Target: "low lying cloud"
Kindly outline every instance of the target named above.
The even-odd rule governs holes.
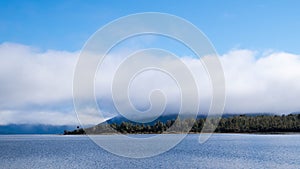
[[[46,111],[40,110],[39,111],[33,110],[26,111],[22,110],[13,110],[15,111],[2,110],[1,113],[0,111],[1,115],[0,125],[3,125],[12,123],[17,124],[40,124],[61,125],[71,125],[78,124],[76,115],[74,113],[66,112],[53,111],[45,110]]]
[[[259,53],[255,51],[247,50],[232,50],[220,57],[224,72],[226,82],[226,96],[225,113],[276,113],[278,114],[296,112],[300,112],[300,106],[297,101],[300,95],[300,56],[298,55],[282,52],[277,52]],[[136,107],[144,110],[150,107],[149,98],[149,94],[154,89],[161,89],[168,98],[168,106],[166,107],[170,112],[178,110],[180,103],[180,92],[177,85],[171,78],[160,72],[149,71],[135,77],[129,91],[130,97],[133,103]],[[196,59],[187,57],[181,57],[181,60],[189,67],[195,78],[199,90],[200,104],[200,112],[207,112],[209,109],[212,93],[211,85],[207,74],[200,61]],[[101,84],[98,86],[104,93],[99,96],[106,96],[107,100],[111,100],[110,86],[115,73],[113,67],[117,70],[117,65],[122,62],[117,59],[113,61],[111,59],[108,63],[104,63],[103,69],[99,71],[96,85]],[[170,61],[162,59],[160,64],[172,64]],[[177,73],[181,73],[179,68]]]
[[[72,103],[72,90],[73,74],[78,56],[80,52],[55,51],[51,50],[47,51],[41,51],[32,47],[18,44],[8,43],[2,43],[0,47],[0,124],[18,123],[63,124],[78,124],[77,118]],[[226,82],[226,98],[225,113],[256,113],[260,112],[283,113],[297,112],[300,111],[300,105],[298,102],[300,95],[300,56],[294,54],[283,52],[275,52],[261,53],[249,50],[232,50],[220,57],[223,66]],[[132,103],[139,111],[147,110],[151,105],[149,101],[149,94],[154,89],[159,89],[163,91],[167,99],[166,111],[173,112],[178,110],[180,106],[180,90],[174,80],[161,72],[152,70],[143,72],[134,78],[129,89],[129,95]],[[100,108],[107,112],[115,113],[111,93],[111,83],[118,65],[122,62],[122,57],[110,55],[104,62],[99,69],[96,77],[95,90]],[[212,94],[209,79],[200,61],[194,58],[186,57],[181,57],[181,60],[190,68],[199,89],[200,105],[200,111],[204,112],[208,110]],[[170,60],[161,59],[161,64],[170,64]]]
[[[72,109],[68,112],[64,111],[67,109],[63,105],[68,106],[72,105],[72,84],[73,72],[76,62],[77,53],[73,53],[64,51],[40,51],[32,47],[18,44],[8,43],[0,44],[0,94],[0,124],[19,123],[31,123],[54,124],[62,123],[63,124],[68,124],[76,122],[76,115]]]
[[[282,113],[299,112],[300,106],[298,102],[300,94],[300,56],[288,53],[280,52],[274,52],[260,55],[255,52],[247,50],[239,50],[235,51],[232,51],[222,56],[221,60],[224,68],[225,76],[227,85],[226,86],[227,93],[226,110],[228,112],[265,112]]]
[[[1,84],[0,91],[1,95],[0,100],[0,107],[12,108],[20,106],[27,106],[28,104],[39,105],[47,104],[67,100],[72,97],[72,87],[73,71],[75,67],[77,54],[63,51],[40,51],[31,47],[18,44],[5,43],[0,46],[0,56],[1,60],[0,67],[0,80]]]

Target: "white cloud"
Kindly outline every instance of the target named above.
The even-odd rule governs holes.
[[[77,54],[63,51],[48,51],[42,52],[30,47],[18,44],[5,43],[0,46],[0,57],[1,61],[0,66],[0,81],[1,85],[0,90],[1,95],[0,100],[0,107],[12,108],[17,106],[21,106],[29,104],[48,104],[52,102],[57,102],[69,99],[72,95],[72,85],[73,71],[75,67]]]
[[[237,51],[232,51],[222,57],[222,62],[224,67],[227,86],[227,95],[226,110],[229,112],[269,112],[286,113],[295,112],[300,110],[300,106],[298,102],[300,95],[300,56],[282,52],[270,53],[263,56],[257,56],[254,52],[247,50],[239,50]]]
[[[12,123],[19,124],[41,124],[60,125],[71,125],[78,124],[76,114],[72,112],[48,111],[46,110],[37,111],[29,110],[30,111],[23,110],[15,111],[3,110],[5,111],[0,111],[0,117],[1,115],[0,121],[0,125],[4,125]]]
[[[78,123],[74,112],[65,113],[64,110],[53,110],[65,103],[68,107],[72,101],[72,86],[73,72],[76,63],[77,53],[73,53],[64,51],[40,51],[31,47],[23,45],[10,43],[5,43],[0,45],[0,95],[0,124],[15,123],[39,123],[52,124],[65,123],[70,124],[72,120],[74,123]]]
[[[77,124],[76,115],[72,107],[72,86],[73,74],[78,56],[78,52],[55,51],[40,51],[34,48],[19,44],[5,43],[0,45],[0,124],[17,123],[69,124]],[[257,52],[248,50],[232,50],[220,57],[223,66],[226,80],[226,91],[227,97],[225,111],[229,113],[239,113],[258,112],[287,113],[300,111],[300,105],[298,102],[300,95],[300,56],[293,54],[282,52],[270,52],[261,54]],[[149,108],[149,92],[153,89],[158,88],[165,92],[168,101],[167,106],[167,110],[171,112],[179,109],[180,101],[180,92],[177,87],[175,82],[165,74],[156,71],[147,71],[136,77],[129,91],[131,100],[136,107],[142,110]],[[117,66],[121,63],[122,57],[110,55],[101,66],[97,75],[96,84],[96,93],[101,102],[100,107],[105,109],[105,111],[113,111],[110,88],[111,82]],[[211,86],[205,71],[199,61],[195,59],[182,56],[182,60],[192,71],[199,89],[201,111],[207,111],[211,97]],[[161,64],[170,64],[170,60],[165,60],[161,59]]]

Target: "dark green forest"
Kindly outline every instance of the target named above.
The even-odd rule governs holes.
[[[280,116],[276,115],[258,115],[256,116],[238,115],[230,117],[225,117],[220,119],[219,123],[217,123],[218,119],[208,119],[209,122],[207,128],[212,128],[213,126],[217,126],[215,130],[216,133],[277,133],[296,132],[300,132],[300,114],[292,114],[288,115],[284,115]],[[149,134],[172,133],[184,133],[182,132],[199,133],[202,129],[206,118],[200,118],[198,119],[183,119],[169,120],[164,123],[159,121],[155,122],[153,125],[147,124],[140,124],[127,122],[123,122],[119,124],[115,123],[110,124],[104,123],[96,125],[96,126],[84,129],[78,127],[76,130],[70,131],[64,131],[64,135],[73,134],[111,134],[115,133],[126,134]]]

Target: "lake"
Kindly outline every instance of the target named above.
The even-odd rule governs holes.
[[[133,159],[117,156],[106,151],[99,147],[86,136],[71,136],[49,135],[0,135],[0,168],[6,169],[15,168],[33,169],[48,168],[60,168],[64,169],[83,168],[175,168],[281,168],[290,169],[300,168],[300,135],[269,135],[235,134],[214,134],[208,141],[203,144],[198,144],[198,134],[189,134],[182,142],[172,149],[158,156],[142,159]]]

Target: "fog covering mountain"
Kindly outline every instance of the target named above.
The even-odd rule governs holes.
[[[33,124],[11,124],[7,125],[0,125],[0,134],[62,134],[64,130],[73,130],[77,127],[75,126],[62,125],[60,126],[49,125]]]
[[[151,125],[152,125],[156,123],[158,121],[165,123],[166,122],[169,120],[176,120],[177,116],[177,114],[169,114],[158,117],[156,120],[155,120],[149,123],[145,123]],[[135,122],[132,121],[127,119],[124,117],[120,115],[106,121],[109,124],[114,124],[112,123],[121,124],[123,122],[129,122],[134,124]],[[272,113],[247,113],[247,116],[251,116],[268,115],[275,115]],[[241,114],[239,114],[226,113],[222,115],[223,118],[232,117]],[[201,118],[206,118],[206,115],[204,114],[198,114],[196,118],[198,119]],[[187,119],[191,117],[189,116],[183,116],[185,115],[181,116],[183,119],[187,118]],[[298,114],[300,113],[296,113],[294,114]]]
[[[0,134],[63,134],[65,130],[69,131],[76,130],[76,128],[81,126],[71,125],[52,125],[32,124],[11,124],[7,125],[0,125]],[[107,124],[115,124],[119,125],[123,122],[125,122],[135,124],[135,122],[133,122],[120,115],[106,121]],[[176,113],[172,115],[166,115],[158,117],[157,119],[152,122],[146,124],[153,125],[159,121],[163,123],[165,123],[169,120],[175,120],[177,117]],[[275,114],[267,113],[247,113],[247,116],[252,116],[269,115],[273,115]],[[222,116],[223,118],[227,118],[237,116],[237,114],[223,114]],[[197,115],[197,119],[202,119],[206,117],[205,115],[201,114]],[[300,113],[291,113],[294,114],[300,114]],[[186,118],[189,118],[188,115]]]

